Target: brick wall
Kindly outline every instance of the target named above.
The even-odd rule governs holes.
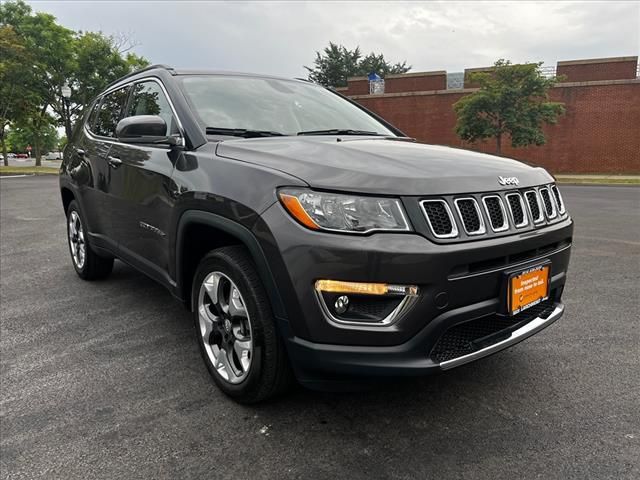
[[[596,59],[558,62],[556,72],[558,76],[562,75],[566,77],[564,81],[571,82],[576,82],[623,79],[636,79],[637,57],[618,57],[609,59]]]
[[[562,83],[550,91],[551,100],[565,103],[566,114],[560,118],[558,124],[545,127],[546,146],[511,149],[509,139],[503,140],[503,155],[540,165],[555,173],[589,173],[640,174],[640,80],[636,79],[634,66],[634,79]],[[463,96],[472,93],[473,89],[458,90],[416,91],[390,93],[379,95],[352,95],[355,100],[377,113],[412,137],[426,143],[461,147],[491,153],[495,152],[495,140],[474,145],[462,143],[454,131],[456,120],[453,104]]]

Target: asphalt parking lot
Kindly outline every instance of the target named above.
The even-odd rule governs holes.
[[[640,189],[636,187],[563,187],[565,200],[576,222],[572,263],[565,299],[568,313],[558,322],[533,338],[504,352],[438,376],[414,380],[368,392],[345,394],[316,393],[299,388],[276,402],[256,407],[239,406],[226,398],[211,382],[193,339],[189,314],[160,286],[119,262],[109,280],[93,283],[82,282],[73,272],[65,240],[65,224],[55,176],[0,179],[1,379],[1,478],[228,478],[237,479],[278,478],[347,479],[552,478],[640,479]]]

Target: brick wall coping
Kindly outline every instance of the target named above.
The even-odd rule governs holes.
[[[483,67],[467,68],[463,71],[466,73],[486,72],[489,72],[495,70],[495,69],[494,65],[489,67]]]
[[[381,98],[406,97],[411,96],[441,95],[444,94],[461,94],[471,93],[480,90],[477,88],[465,88],[461,89],[435,90],[428,91],[408,92],[388,93],[371,95],[367,94],[361,95],[351,95],[348,97],[352,99]],[[621,84],[640,84],[640,79],[621,79],[619,80],[605,80],[578,82],[568,82],[556,84],[554,88],[593,86],[620,85]]]
[[[437,71],[417,72],[412,72],[401,74],[390,74],[383,77],[386,79],[405,78],[418,77],[431,76],[435,76],[446,75],[447,72],[444,70]]]
[[[583,64],[596,64],[605,63],[622,62],[637,61],[639,56],[626,56],[624,57],[614,57],[594,59],[573,60],[567,61],[558,61],[556,66],[582,65]]]

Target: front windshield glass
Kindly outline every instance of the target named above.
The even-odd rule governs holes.
[[[305,131],[332,130],[354,130],[374,132],[383,135],[395,136],[392,132],[377,120],[355,106],[322,87],[297,81],[239,76],[203,75],[178,77],[181,81],[189,102],[200,118],[205,127],[254,130],[278,132],[287,135],[293,135]]]

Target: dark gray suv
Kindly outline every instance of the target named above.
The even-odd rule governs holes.
[[[311,388],[348,388],[380,378],[419,375],[446,370],[499,351],[543,329],[563,315],[561,298],[569,262],[573,225],[553,178],[543,169],[502,158],[447,147],[418,144],[368,110],[333,91],[305,81],[241,74],[182,71],[155,65],[114,82],[87,109],[65,151],[60,178],[72,263],[79,276],[90,281],[109,275],[116,257],[161,283],[193,312],[196,334],[206,366],[221,389],[240,402],[257,402],[279,393],[294,379]]]

